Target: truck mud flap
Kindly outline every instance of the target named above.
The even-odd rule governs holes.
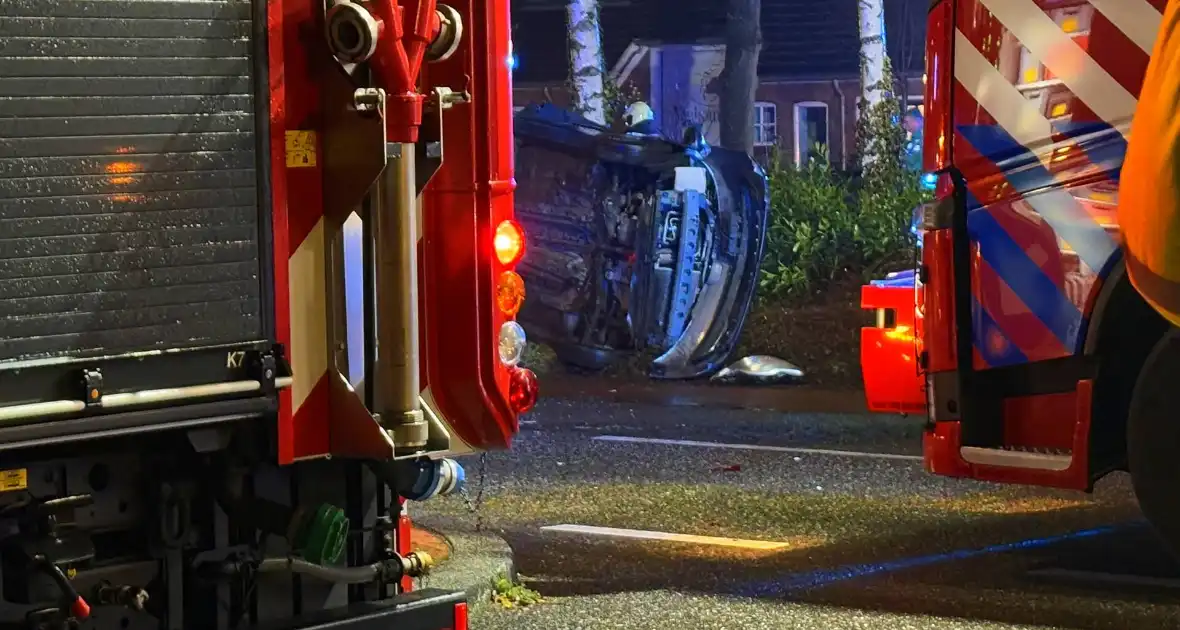
[[[465,593],[431,589],[425,589],[398,596],[382,602],[359,603],[339,608],[307,614],[272,625],[268,624],[259,627],[265,630],[391,630],[395,628],[409,630],[467,630],[467,607]]]

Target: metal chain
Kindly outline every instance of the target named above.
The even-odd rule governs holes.
[[[476,531],[481,531],[483,526],[483,516],[480,512],[486,485],[486,473],[487,469],[488,453],[485,452],[480,455],[479,466],[476,482],[476,492],[474,500],[471,496],[469,486],[465,486],[462,491],[461,495],[465,505],[469,512],[475,516],[476,520],[475,527]]]

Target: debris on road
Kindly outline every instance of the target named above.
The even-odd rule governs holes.
[[[804,376],[802,369],[787,361],[780,358],[767,355],[752,355],[743,358],[724,368],[711,377],[710,381],[718,384],[765,385],[793,384],[800,382]]]

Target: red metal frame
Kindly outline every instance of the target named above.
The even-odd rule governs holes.
[[[517,417],[508,404],[509,372],[498,360],[498,331],[505,318],[495,305],[495,281],[502,268],[492,255],[492,232],[500,221],[513,218],[513,151],[508,0],[450,2],[463,18],[464,36],[451,59],[424,66],[425,49],[439,29],[434,0],[382,0],[373,6],[384,30],[372,63],[378,84],[387,89],[387,137],[394,142],[416,141],[422,114],[422,95],[439,86],[471,96],[444,113],[444,162],[423,194],[423,232],[420,250],[422,383],[427,401],[465,444],[478,449],[506,447],[517,430]],[[286,133],[299,130],[322,134],[325,128],[322,82],[329,72],[340,72],[322,34],[317,0],[286,0],[269,4],[272,151],[278,339],[288,346],[297,386],[284,393],[279,420],[279,462],[285,463],[333,454],[333,443],[348,438],[346,417],[355,413],[352,396],[331,372],[317,374],[334,355],[326,329],[292,328],[305,320],[321,326],[326,297],[314,271],[307,273],[309,257],[323,267],[325,223],[336,219],[324,215],[322,137],[315,149],[316,163],[288,175]],[[314,365],[300,365],[297,355],[318,358]]]
[[[398,496],[396,506],[398,511],[395,543],[396,551],[400,556],[405,557],[413,551],[412,540],[412,520],[405,512],[405,499]],[[400,581],[401,592],[409,592],[413,590],[413,577],[403,576]]]
[[[331,70],[332,60],[320,31],[315,0],[271,0],[269,7],[271,110],[273,205],[276,270],[276,313],[279,320],[279,341],[289,347],[289,353],[298,351],[292,328],[294,309],[307,309],[309,305],[293,303],[291,281],[307,283],[306,278],[291,278],[290,271],[293,256],[307,242],[323,215],[322,144],[315,147],[316,164],[289,175],[286,160],[287,131],[310,131],[319,134],[323,128],[323,115],[318,77]],[[285,392],[281,405],[278,430],[278,460],[283,464],[328,453],[329,439],[330,382],[319,375],[301,373],[301,366],[293,362],[294,379],[317,379],[314,386],[295,410],[291,392]]]
[[[508,0],[483,1],[461,0],[449,4],[461,15],[467,31],[453,57],[423,68],[425,87],[444,86],[470,93],[469,104],[457,105],[443,114],[444,162],[423,193],[423,278],[421,289],[424,317],[424,379],[437,408],[464,442],[476,448],[505,448],[518,429],[517,417],[508,404],[509,372],[499,361],[497,346],[499,328],[506,319],[498,310],[494,296],[497,275],[505,268],[496,261],[492,247],[495,227],[503,220],[514,218],[514,198],[511,76],[508,64],[510,29]]]

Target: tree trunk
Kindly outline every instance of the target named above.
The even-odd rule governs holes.
[[[865,117],[881,101],[885,91],[892,87],[883,85],[886,45],[883,0],[858,0],[862,92],[862,100],[860,116]],[[870,152],[866,152],[861,156],[865,166],[873,160]]]
[[[757,69],[762,40],[760,24],[761,0],[728,0],[728,6],[724,65],[721,77],[720,114],[720,143],[723,148],[752,152],[754,141],[754,105],[758,79]]]
[[[883,77],[886,46],[883,4],[882,0],[859,0],[859,25],[861,64],[862,96],[866,105],[871,106],[880,101],[885,87],[880,83]]]
[[[574,109],[587,118],[601,124],[606,124],[604,77],[605,71],[601,40],[598,0],[568,0],[567,10],[568,44],[571,75],[572,99]]]

